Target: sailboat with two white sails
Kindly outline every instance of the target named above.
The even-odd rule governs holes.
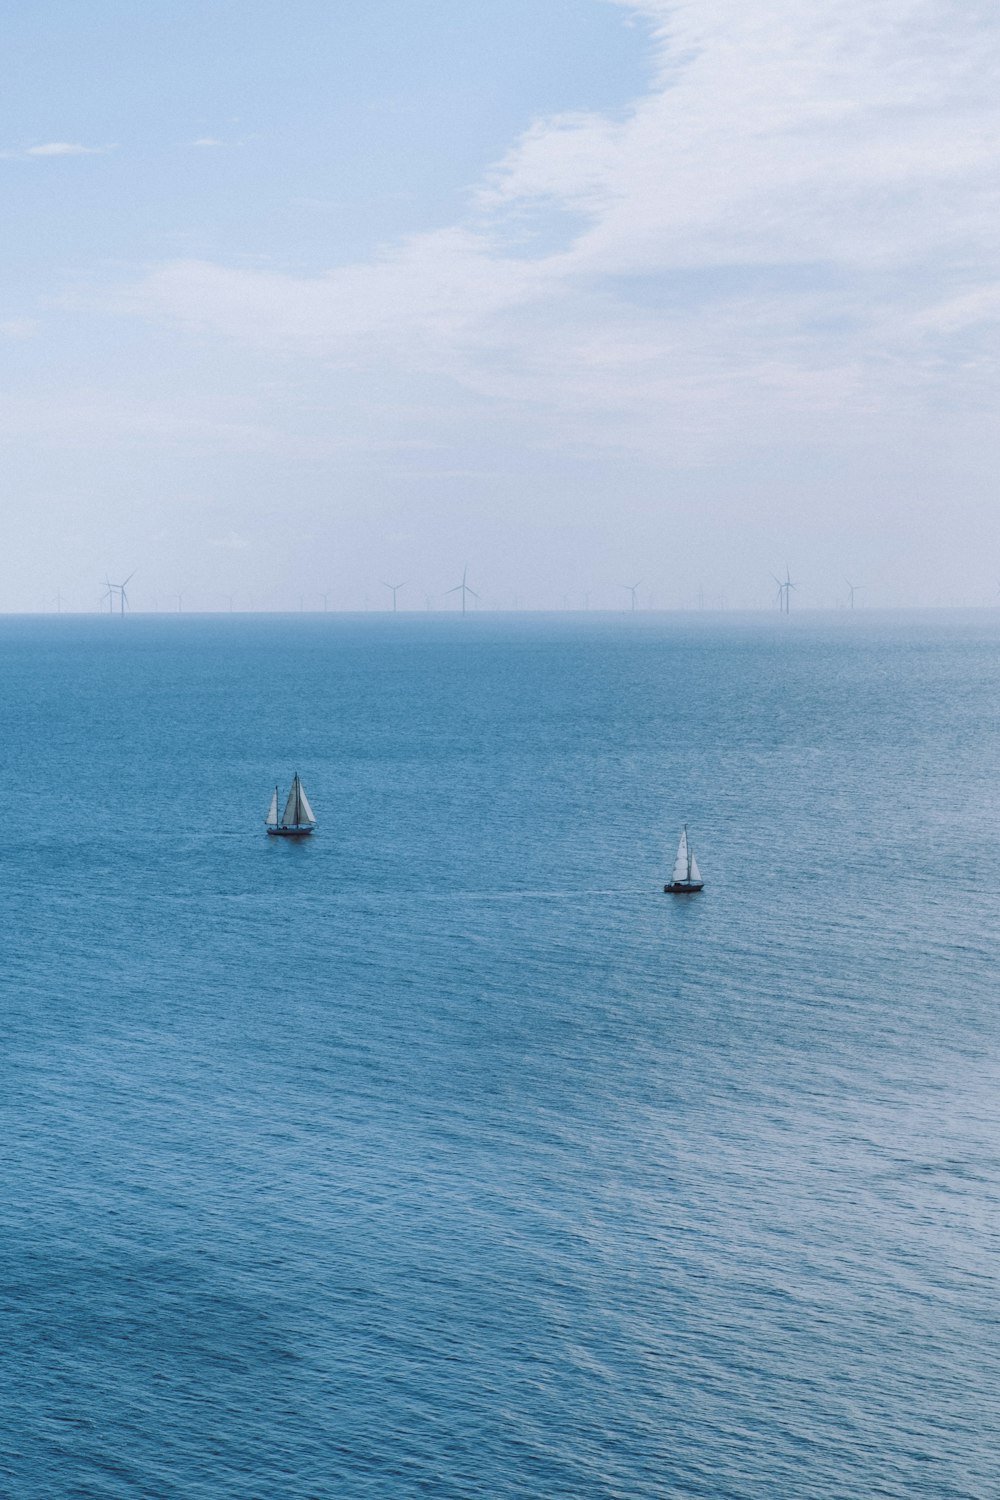
[[[695,893],[702,890],[704,884],[694,854],[693,848],[688,838],[686,824],[681,833],[674,866],[670,882],[664,886],[664,893],[675,894]]]
[[[275,787],[265,822],[268,835],[291,836],[300,836],[311,834],[317,823],[298,774],[295,772],[280,823],[278,818],[279,788]]]

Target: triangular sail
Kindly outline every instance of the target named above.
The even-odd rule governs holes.
[[[686,828],[681,832],[672,878],[673,883],[686,881],[689,877],[688,873],[689,863],[687,833]]]
[[[692,851],[690,855],[690,862],[689,866],[690,874],[689,878],[694,882],[700,882],[702,878],[696,860]]]
[[[278,808],[278,789],[275,787],[265,821],[266,825],[270,827],[276,827],[278,819],[277,806]]]
[[[299,821],[298,814],[299,792],[297,775],[293,780],[281,819],[281,825],[285,827],[296,826]]]
[[[300,815],[299,822],[315,823],[316,819],[300,781],[299,783]]]
[[[282,827],[295,827],[315,823],[314,815],[303,790],[297,772],[294,777],[282,817]]]

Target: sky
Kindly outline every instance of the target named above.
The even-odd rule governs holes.
[[[0,504],[3,521],[0,610],[97,609],[105,577],[126,578],[134,609],[386,609],[399,582],[399,609],[453,608],[464,567],[483,608],[625,608],[635,582],[641,608],[772,607],[775,575],[791,570],[795,608],[845,608],[849,578],[860,607],[1000,603],[998,328],[1000,321],[1000,9],[986,0],[409,0],[174,0],[162,7],[131,0],[8,0],[2,11],[8,65],[0,108]]]

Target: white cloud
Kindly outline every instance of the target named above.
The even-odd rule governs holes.
[[[192,146],[200,148],[210,148],[223,146],[224,142],[220,139],[212,137],[202,137],[196,139],[191,142]]]
[[[288,439],[265,420],[239,420],[226,410],[205,413],[205,400],[158,402],[145,397],[62,387],[48,395],[8,396],[0,409],[0,435],[7,439],[43,443],[46,449],[89,451],[96,440],[147,452],[158,448],[173,449],[180,445],[188,452],[210,451],[237,454],[264,454],[284,451]]]
[[[249,539],[234,530],[231,530],[223,536],[208,538],[208,545],[219,550],[239,552],[247,549],[250,545]]]
[[[87,146],[80,143],[60,142],[48,142],[29,147],[22,154],[29,157],[56,157],[79,156],[106,154],[116,148],[112,145],[93,147]]]
[[[0,321],[0,334],[4,337],[17,340],[30,339],[37,334],[39,326],[37,320],[27,317],[17,317]]]
[[[1000,13],[975,0],[775,0],[652,0],[628,7],[652,23],[657,65],[654,85],[623,117],[571,113],[534,124],[474,193],[467,222],[416,236],[371,260],[307,277],[186,259],[156,267],[123,300],[131,310],[334,364],[402,367],[448,377],[484,397],[549,413],[555,440],[624,442],[700,452],[739,437],[752,441],[789,422],[820,432],[835,412],[848,421],[905,419],[946,385],[975,405],[996,373],[996,355],[982,348],[976,332],[995,319],[995,227],[1000,187],[1000,104],[991,63],[1000,34]]]

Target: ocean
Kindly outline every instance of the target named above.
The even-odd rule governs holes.
[[[0,1257],[0,1493],[15,1500],[515,1500],[995,1497],[1000,1491],[1000,1025],[997,966],[1000,853],[1000,614],[830,615],[82,617],[0,619],[0,758],[4,786]],[[262,824],[272,790],[298,770],[320,823],[309,841],[268,839]],[[696,898],[662,894],[685,821],[707,885]]]

